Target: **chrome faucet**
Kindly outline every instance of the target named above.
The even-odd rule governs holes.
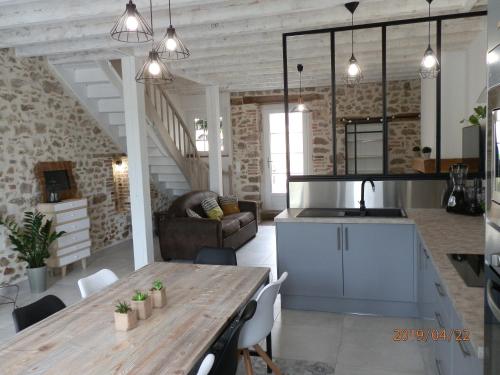
[[[361,199],[359,202],[361,211],[365,211],[366,210],[365,199],[364,201],[365,183],[369,181],[372,187],[372,191],[375,192],[375,185],[372,179],[365,179],[362,181],[361,188]]]

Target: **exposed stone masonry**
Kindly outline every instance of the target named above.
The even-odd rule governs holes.
[[[262,174],[264,167],[262,144],[261,104],[252,104],[233,104],[231,108],[233,155],[233,191],[242,199],[262,200],[261,194]],[[323,175],[333,173],[331,87],[304,88],[304,94],[317,94],[307,104],[312,111],[309,121],[311,143],[311,154],[310,169],[306,174]],[[344,117],[382,117],[382,85],[378,83],[365,83],[353,88],[338,86],[337,91],[337,174],[345,174],[345,159],[344,124],[339,120]],[[420,120],[406,120],[389,122],[388,138],[390,172],[396,174],[406,173],[410,170],[413,157],[412,146],[420,146]],[[420,80],[407,80],[405,81],[390,81],[387,88],[388,116],[420,112]],[[268,90],[266,91],[238,92],[230,94],[234,103],[243,103],[242,97],[272,96],[283,95],[283,90]],[[299,90],[290,90],[290,95],[297,95]]]
[[[40,200],[41,196],[34,172],[35,164],[40,161],[73,161],[75,178],[80,192],[88,201],[88,208],[91,221],[92,250],[96,251],[119,241],[129,238],[131,234],[129,210],[117,211],[115,205],[115,191],[113,175],[113,160],[121,152],[74,98],[65,93],[63,86],[54,76],[45,60],[40,58],[17,58],[11,50],[0,49],[0,216],[10,215],[20,221],[24,211],[33,209]],[[17,262],[17,256],[9,247],[3,227],[0,231],[0,282],[15,281],[23,277],[25,265]],[[152,193],[153,205],[157,207],[165,204],[166,198],[153,189]]]

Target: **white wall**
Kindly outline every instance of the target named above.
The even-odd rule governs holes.
[[[441,80],[441,158],[460,158],[462,153],[462,128],[467,124],[461,124],[462,119],[468,118],[478,104],[482,104],[478,100],[486,86],[487,77],[486,54],[487,49],[486,30],[486,23],[484,29],[465,50],[443,50],[441,60],[442,71]],[[436,80],[423,79],[421,87],[421,147],[430,146],[433,150],[431,157],[435,158],[435,120],[436,116],[435,93]]]
[[[191,95],[180,95],[180,102],[186,123],[189,128],[192,132],[192,136],[194,137],[194,118],[206,118],[206,101],[205,94],[195,94]],[[223,170],[227,170],[229,165],[231,164],[232,154],[231,131],[231,117],[230,96],[230,92],[221,92],[220,97],[220,113],[223,119],[224,149],[222,161]],[[204,157],[202,159],[208,163],[208,157]]]

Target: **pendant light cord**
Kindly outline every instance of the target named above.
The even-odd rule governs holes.
[[[301,78],[302,72],[299,72],[299,97],[301,100]]]
[[[429,0],[428,7],[428,13],[429,17],[428,28],[428,43],[430,47],[431,39],[431,23],[430,19],[431,13],[431,3]]]
[[[354,16],[354,12],[352,12],[351,15],[352,19],[351,20],[351,49],[352,55],[354,55],[353,51],[354,41],[353,36],[354,32],[353,25],[354,21],[353,20]]]
[[[151,24],[152,38],[153,46],[154,44],[154,32],[153,17],[152,4],[152,0],[150,0],[150,14]]]
[[[172,22],[171,11],[171,1],[169,0],[169,18],[170,26],[172,26]]]

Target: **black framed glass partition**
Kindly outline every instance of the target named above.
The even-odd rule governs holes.
[[[418,178],[446,178],[447,162],[460,159],[463,155],[449,156],[447,146],[453,140],[462,139],[462,126],[457,119],[450,119],[442,114],[443,105],[449,109],[451,98],[447,72],[453,71],[453,49],[460,49],[467,56],[474,54],[475,38],[480,38],[486,11],[420,18],[288,33],[283,34],[284,87],[286,126],[290,125],[290,111],[297,100],[298,73],[295,65],[304,64],[302,88],[305,103],[312,111],[306,114],[310,119],[310,167],[302,174],[288,175],[288,181],[303,181],[323,179],[351,179],[357,176],[370,176],[380,179],[384,178],[411,179]],[[430,43],[441,65],[440,73],[433,79],[422,79],[419,73],[421,62],[429,42],[428,24],[430,20]],[[345,78],[352,49],[350,36],[354,30],[354,50],[363,78],[359,83],[349,86]],[[467,101],[452,104],[464,108],[473,100],[467,96]],[[431,149],[431,154],[421,152],[424,147]],[[289,155],[292,143],[289,138],[287,144]],[[459,43],[460,33],[467,35]],[[366,137],[372,131],[378,136]],[[290,171],[290,155],[286,160]],[[455,131],[454,138],[448,132]],[[478,167],[478,175],[484,171]],[[469,85],[462,90],[468,92]],[[447,96],[443,100],[443,89]]]

